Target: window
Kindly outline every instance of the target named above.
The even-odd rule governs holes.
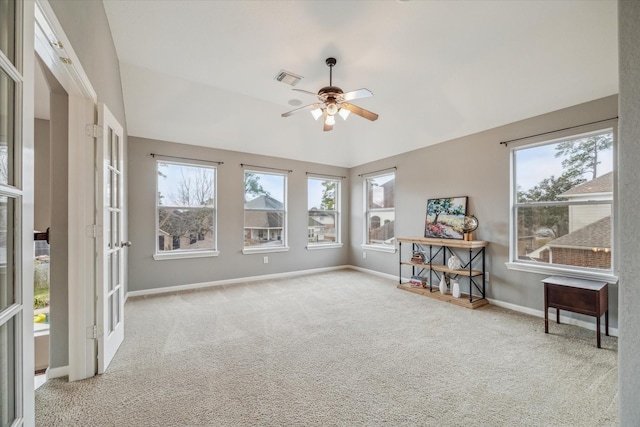
[[[365,245],[376,245],[381,248],[386,247],[395,249],[394,242],[394,226],[395,218],[394,197],[395,173],[366,178],[365,183],[366,228]]]
[[[192,256],[216,255],[216,233],[216,167],[160,161],[157,164],[157,214],[156,259]]]
[[[286,249],[286,178],[285,174],[245,171],[244,180],[244,252],[259,251],[276,251]]]
[[[340,224],[340,197],[341,181],[334,179],[325,179],[308,177],[308,247],[324,247],[341,243],[339,222]]]
[[[515,148],[512,153],[513,170],[512,185],[513,197],[511,262],[523,265],[561,269],[581,273],[587,276],[591,273],[612,273],[613,239],[613,227],[612,218],[614,173],[613,168],[613,152],[614,138],[613,131],[609,129],[546,142],[538,145]]]

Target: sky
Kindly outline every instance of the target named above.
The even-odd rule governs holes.
[[[516,151],[516,181],[524,192],[525,191],[537,185],[540,181],[553,175],[558,178],[565,170],[562,166],[562,162],[566,157],[555,158],[555,151],[556,144],[549,144],[537,147],[524,149]],[[598,166],[597,171],[597,176],[600,176],[613,170],[613,160],[612,149],[599,152],[601,162]],[[584,178],[590,179],[589,176]]]

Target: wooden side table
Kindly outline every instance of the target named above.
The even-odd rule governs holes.
[[[602,315],[605,314],[605,333],[608,337],[608,284],[604,282],[556,276],[552,276],[542,280],[544,287],[544,309],[545,333],[548,333],[548,307],[556,308],[556,320],[559,325],[560,321],[560,309],[564,310],[596,317],[597,348],[601,348],[601,341],[600,320]]]

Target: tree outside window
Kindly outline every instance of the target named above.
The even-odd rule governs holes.
[[[309,245],[322,245],[340,243],[339,222],[339,196],[341,183],[339,180],[308,177],[308,241]]]
[[[165,162],[157,162],[158,193],[157,198],[157,253],[215,250],[216,246],[216,168],[212,167],[189,164]]]
[[[271,248],[286,246],[286,205],[285,201],[286,189],[286,176],[282,174],[251,171],[245,171],[244,186],[244,247]]]
[[[515,262],[564,266],[581,269],[612,270],[613,151],[613,130],[606,130],[548,142],[545,144],[514,149],[513,153],[514,175],[513,187],[515,204],[514,209],[515,233],[513,253]]]

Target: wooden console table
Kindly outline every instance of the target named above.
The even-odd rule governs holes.
[[[559,310],[564,310],[596,317],[597,348],[601,348],[600,325],[601,316],[605,314],[605,333],[608,337],[608,284],[604,282],[555,276],[551,276],[542,280],[544,287],[544,311],[545,333],[548,333],[548,307],[556,308],[556,321],[560,324],[560,317]]]

